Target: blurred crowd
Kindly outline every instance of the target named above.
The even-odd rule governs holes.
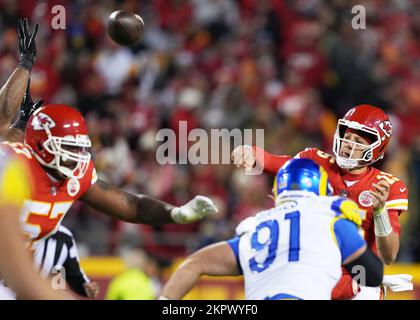
[[[76,107],[86,116],[93,145],[94,159],[100,178],[136,193],[145,193],[177,205],[183,204],[198,193],[214,198],[219,207],[219,214],[200,223],[157,227],[131,225],[109,219],[80,204],[74,207],[63,223],[71,229],[87,254],[114,254],[126,246],[140,246],[153,255],[169,260],[188,253],[204,245],[233,236],[236,225],[242,219],[272,205],[270,196],[272,179],[266,175],[248,176],[232,165],[159,165],[156,161],[156,133],[162,128],[170,128],[178,132],[179,121],[187,121],[189,131],[195,128],[265,129],[265,149],[276,154],[294,154],[308,147],[319,147],[326,151],[331,150],[336,121],[351,107],[366,102],[381,107],[390,115],[394,128],[392,144],[384,160],[378,166],[402,179],[410,187],[409,212],[400,218],[403,230],[399,261],[420,261],[420,242],[417,236],[420,182],[420,14],[420,1],[400,0],[353,1],[345,0],[151,0],[59,1],[11,0],[0,2],[0,85],[4,83],[16,65],[17,51],[16,21],[18,17],[29,17],[31,23],[41,23],[37,39],[37,59],[31,75],[31,91],[34,99],[42,97],[47,103],[58,102]],[[106,25],[109,14],[116,9],[130,10],[142,16],[146,26],[143,41],[133,48],[122,47],[112,42],[106,34]],[[352,29],[352,7],[358,3],[366,7],[366,30]],[[66,30],[54,30],[51,26],[53,5],[62,5],[66,10]]]

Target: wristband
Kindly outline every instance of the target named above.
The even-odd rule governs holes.
[[[34,63],[34,59],[27,55],[21,55],[20,60],[19,58],[18,66],[23,68],[29,71],[33,70],[32,69],[33,63]]]
[[[385,237],[389,235],[393,230],[390,221],[388,213],[386,208],[384,207],[374,212],[373,211],[374,221],[374,231],[376,236],[381,237]]]
[[[12,127],[17,129],[23,132],[25,132],[26,127],[27,123],[27,121],[25,121],[19,118],[19,119],[16,120],[12,125]]]
[[[178,224],[186,224],[187,222],[185,220],[184,216],[182,216],[181,211],[182,210],[178,207],[176,207],[172,209],[170,213],[173,221]]]

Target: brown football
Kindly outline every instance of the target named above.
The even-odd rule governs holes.
[[[113,41],[121,45],[126,46],[132,46],[138,44],[141,40],[143,36],[144,30],[144,22],[140,16],[131,12],[122,10],[118,10],[113,12],[109,17],[107,26],[108,34]]]

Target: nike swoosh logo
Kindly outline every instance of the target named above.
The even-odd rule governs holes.
[[[404,187],[406,188],[401,188],[399,189],[401,193],[402,192],[406,191],[406,189],[408,188]]]

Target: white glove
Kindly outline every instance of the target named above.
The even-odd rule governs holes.
[[[256,229],[257,221],[256,217],[254,216],[250,216],[252,217],[249,217],[240,222],[236,229],[236,235],[240,237],[241,236],[245,234],[245,233],[252,232]]]
[[[192,199],[186,204],[180,207],[176,207],[172,209],[171,214],[172,218],[176,223],[181,224],[186,224],[191,223],[197,221],[210,214],[214,214],[218,212],[218,210],[212,200],[207,197],[199,195]]]
[[[245,145],[237,147],[232,151],[231,157],[236,167],[244,167],[246,171],[251,171],[254,166],[256,161],[256,157],[254,149],[249,145]]]
[[[406,274],[396,274],[394,275],[384,275],[383,280],[383,285],[390,289],[392,292],[396,292],[413,290],[413,284],[411,281],[413,277],[412,275]]]

